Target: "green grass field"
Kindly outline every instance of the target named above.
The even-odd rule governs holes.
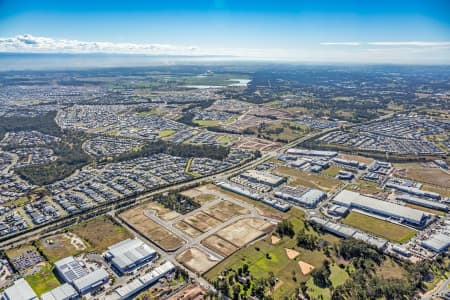
[[[327,175],[333,177],[337,176],[337,175],[341,169],[342,168],[336,167],[338,166],[331,165],[330,167],[322,171],[321,170],[321,174]]]
[[[308,281],[309,275],[303,275],[298,265],[298,261],[304,261],[316,267],[320,267],[326,257],[323,252],[318,250],[312,251],[297,247],[295,238],[284,237],[281,241],[276,244],[272,244],[270,237],[266,238],[239,250],[216,266],[205,274],[206,279],[211,281],[217,278],[223,271],[231,269],[236,270],[244,264],[248,264],[251,275],[255,278],[267,278],[269,272],[273,272],[280,281],[272,295],[274,299],[282,299],[293,296],[301,281]],[[288,220],[293,224],[296,233],[305,228],[303,220],[297,217],[292,217]],[[285,248],[297,250],[300,254],[294,259],[288,259]],[[338,239],[328,234],[324,234],[319,237],[332,243]],[[341,273],[334,274],[336,281],[342,282],[347,278],[343,278]],[[309,233],[318,234],[310,229]],[[265,255],[269,254],[270,258]]]
[[[232,142],[232,138],[230,136],[224,135],[223,136],[219,136],[217,139],[217,142],[222,143],[230,143]]]
[[[414,230],[405,226],[395,224],[376,218],[352,211],[344,220],[344,224],[360,229],[367,232],[394,242],[404,243],[408,241],[416,235],[417,231]]]
[[[192,121],[200,126],[204,126],[207,127],[212,126],[216,126],[220,123],[219,122],[218,120],[194,120]]]
[[[177,131],[173,130],[163,130],[159,132],[158,135],[160,137],[166,137],[171,135],[175,133]]]
[[[54,273],[52,266],[48,263],[43,263],[40,271],[32,275],[25,276],[25,279],[36,293],[39,296],[44,293],[53,289],[60,285],[60,283]]]

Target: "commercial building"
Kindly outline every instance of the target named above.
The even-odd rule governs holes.
[[[41,295],[41,300],[73,300],[78,299],[80,298],[78,293],[74,288],[73,286],[67,283],[61,285],[54,289]]]
[[[384,249],[387,245],[387,241],[383,239],[371,236],[365,233],[359,231],[350,227],[339,223],[335,223],[325,219],[317,217],[311,217],[310,221],[320,226],[324,230],[343,238],[352,238],[363,241],[370,245],[379,249]]]
[[[16,280],[12,286],[7,288],[4,292],[3,294],[5,299],[8,300],[38,300],[37,296],[31,287],[26,280],[22,278],[17,280]]]
[[[109,280],[109,274],[102,268],[100,268],[80,278],[73,280],[73,284],[76,290],[82,295],[84,295],[90,292],[99,288],[103,285],[107,283]]]
[[[407,257],[409,257],[413,254],[410,251],[403,247],[396,245],[395,244],[392,248],[393,251],[401,255]]]
[[[54,263],[57,275],[65,282],[67,283],[71,283],[75,280],[87,275],[87,271],[83,268],[79,261],[75,260],[73,256],[69,256],[69,257],[64,258]]]
[[[255,193],[253,193],[249,191],[234,185],[229,184],[225,182],[218,182],[216,185],[226,190],[228,190],[236,193],[241,195],[258,201],[262,199],[262,197]]]
[[[440,200],[441,196],[437,193],[426,191],[413,187],[409,187],[389,182],[385,184],[387,188],[391,188],[400,191],[417,196],[422,197],[430,198],[436,200]]]
[[[400,200],[409,203],[429,208],[443,211],[448,212],[449,208],[446,204],[435,201],[432,201],[419,198],[407,195],[401,195],[396,197],[397,200]]]
[[[362,195],[358,193],[346,190],[342,190],[333,200],[333,203],[338,205],[347,207],[350,209],[355,208],[385,217],[394,219],[400,222],[405,222],[412,225],[421,227],[421,226],[425,225],[427,219],[427,215],[422,211],[404,206],[385,201],[380,200]]]
[[[174,270],[174,265],[170,262],[166,262],[158,267],[154,269],[150,272],[136,279],[121,287],[116,289],[115,292],[119,297],[121,299],[131,299],[135,295],[144,289],[158,281],[158,280]]]
[[[116,270],[121,274],[128,272],[134,269],[147,263],[156,257],[157,253],[154,249],[150,247],[141,240],[137,238],[132,239],[127,239],[111,246],[110,246],[105,254],[105,259],[111,262],[112,266]]]
[[[308,156],[319,157],[333,157],[337,156],[338,153],[334,151],[325,151],[309,150],[303,149],[291,148],[286,151],[287,154],[290,155]]]
[[[337,158],[333,158],[332,161],[336,164],[344,166],[353,168],[362,169],[362,170],[366,168],[366,164],[358,162],[359,161],[353,160],[349,160]]]
[[[443,232],[439,232],[439,233],[433,235],[426,240],[422,241],[421,245],[425,248],[438,253],[444,252],[445,250],[449,248],[450,244],[450,236],[447,231],[447,233]]]
[[[274,193],[275,197],[279,198],[307,208],[313,208],[321,201],[326,198],[326,194],[320,190],[314,189],[310,189],[300,195],[296,195],[294,192],[290,192],[286,189],[282,192],[278,191]]]
[[[349,180],[353,179],[354,175],[354,174],[348,171],[340,170],[338,173],[338,178],[342,180]]]
[[[287,180],[286,178],[268,173],[255,170],[249,170],[239,175],[242,177],[250,181],[267,185],[273,187],[277,186],[281,184]]]

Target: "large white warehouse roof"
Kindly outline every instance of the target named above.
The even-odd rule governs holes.
[[[393,203],[376,199],[371,197],[368,197],[352,191],[344,190],[333,198],[333,202],[337,204],[342,206],[358,208],[370,210],[372,212],[386,216],[389,216],[401,219],[404,219],[409,222],[416,224],[422,224],[427,215],[422,211]]]

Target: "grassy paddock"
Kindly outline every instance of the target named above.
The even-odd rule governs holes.
[[[25,279],[36,293],[38,296],[59,286],[60,283],[54,273],[52,266],[48,263],[42,263],[40,271],[35,274],[26,276]]]
[[[391,241],[402,243],[406,242],[416,235],[414,234],[418,233],[413,229],[401,225],[395,224],[373,217],[352,211],[344,220],[344,224],[354,227],[381,237]]]
[[[72,230],[74,233],[87,242],[88,248],[89,251],[100,253],[104,252],[110,246],[121,241],[132,237],[132,234],[123,227],[114,223],[114,222],[107,217],[103,216],[87,222],[85,222],[75,226]]]

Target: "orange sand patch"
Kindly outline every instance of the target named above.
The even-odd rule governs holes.
[[[303,275],[306,275],[310,273],[314,268],[315,267],[305,262],[301,261],[299,261],[298,264],[300,268]]]
[[[291,249],[285,248],[286,253],[289,259],[293,260],[294,259],[300,254],[298,251]]]
[[[282,240],[278,237],[273,235],[271,237],[271,242],[272,244],[276,244]]]

